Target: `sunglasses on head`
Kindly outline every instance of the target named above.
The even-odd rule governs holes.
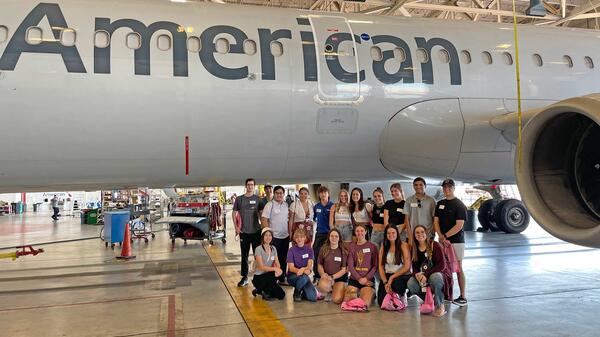
[[[422,206],[421,204],[421,200],[417,199],[418,207],[419,208],[423,207]]]

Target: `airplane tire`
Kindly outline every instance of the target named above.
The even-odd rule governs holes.
[[[514,199],[507,199],[502,201],[495,206],[494,216],[496,225],[506,233],[511,234],[523,232],[528,226],[530,221],[530,217],[529,213],[521,201]]]
[[[484,202],[481,205],[478,212],[478,219],[480,223],[484,230],[490,230],[493,232],[497,232],[501,229],[496,225],[496,221],[493,215],[493,211],[498,201],[492,199]]]

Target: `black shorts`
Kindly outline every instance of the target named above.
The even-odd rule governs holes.
[[[353,279],[350,279],[348,282],[348,286],[351,286],[356,288],[359,290],[360,290],[365,287],[370,287],[374,289],[374,285],[370,286],[363,285],[361,284],[357,281]],[[373,283],[374,283],[374,280],[369,280]]]
[[[344,275],[334,280],[334,283],[341,282],[347,283],[348,281],[348,276],[349,275],[345,274]]]

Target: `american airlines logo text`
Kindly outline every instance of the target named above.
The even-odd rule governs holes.
[[[34,46],[26,42],[27,28],[37,26],[46,17],[51,27],[68,27],[67,22],[58,4],[40,3],[23,20],[10,39],[0,59],[0,70],[14,71],[23,53],[47,53],[60,54],[68,73],[88,73],[76,45],[65,46],[58,42],[60,31],[53,29],[54,40],[46,40]],[[134,71],[136,75],[151,75],[150,42],[153,35],[161,30],[170,32],[172,36],[173,77],[188,77],[189,63],[187,45],[188,34],[178,23],[161,21],[147,25],[135,19],[123,19],[95,18],[95,31],[107,31],[111,36],[117,29],[126,28],[138,33],[141,37],[141,47],[134,51]],[[217,25],[205,29],[200,36],[202,47],[198,53],[201,63],[210,74],[221,79],[232,80],[246,79],[249,74],[247,65],[234,68],[222,66],[215,57],[216,52],[215,39],[219,34],[226,34],[232,37],[235,42],[230,45],[229,53],[244,54],[243,44],[248,38],[245,32],[238,28],[226,25]],[[372,61],[373,73],[380,82],[387,84],[415,82],[413,62],[409,45],[401,38],[390,35],[375,35],[370,38],[373,45],[384,43],[392,44],[406,51],[404,59],[396,72],[387,72],[384,64],[395,56],[392,50],[384,50],[381,59]],[[362,69],[359,74],[344,69],[337,53],[341,43],[353,39],[358,46],[366,43],[357,35],[341,32],[334,32],[325,39],[325,44],[331,47],[325,60],[327,68],[334,78],[344,83],[356,83],[358,76],[361,82],[365,80],[365,73]],[[271,42],[283,39],[293,40],[292,31],[288,29],[273,30],[258,27],[262,80],[276,80],[275,57],[271,54],[270,47]],[[430,56],[432,48],[437,47],[445,48],[450,58],[448,63],[451,85],[462,85],[460,64],[456,48],[450,41],[440,38],[432,38],[414,37],[417,48],[423,48]],[[313,32],[309,30],[299,32],[302,48],[305,81],[317,81],[317,53],[315,49]],[[110,44],[104,48],[94,47],[94,57],[93,74],[111,74],[111,48]],[[420,63],[422,82],[428,84],[434,84],[434,77],[432,60],[429,56],[426,61]]]

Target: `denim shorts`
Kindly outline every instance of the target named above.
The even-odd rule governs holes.
[[[353,235],[352,225],[350,224],[345,224],[343,225],[338,225],[334,226],[340,231],[342,237],[342,241],[344,241],[348,242],[352,241],[352,233]]]

